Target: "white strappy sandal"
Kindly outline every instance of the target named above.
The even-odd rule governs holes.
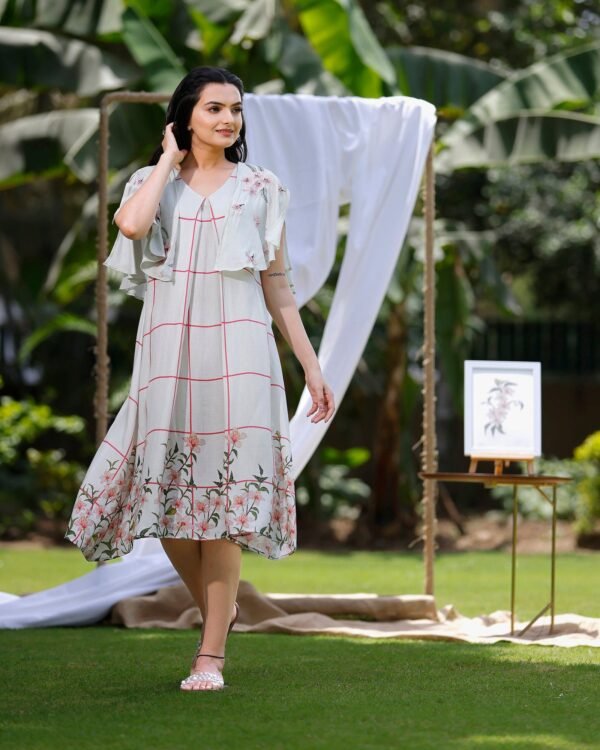
[[[186,692],[199,692],[196,690],[187,690],[185,686],[198,682],[210,682],[215,687],[207,688],[203,688],[203,690],[220,690],[226,687],[222,674],[203,671],[192,673],[180,682],[180,689]],[[198,642],[197,649],[192,661],[191,667],[192,669],[196,661],[199,656],[209,656],[213,658],[223,659],[226,657],[222,656],[201,653],[201,637]],[[228,636],[239,616],[239,606],[236,600],[234,604],[235,608],[235,617],[231,620],[227,634]]]
[[[221,690],[226,687],[222,674],[212,672],[202,671],[193,673],[181,681],[180,685],[180,689],[186,692],[199,692],[193,689],[189,690],[185,686],[198,682],[210,682],[215,687],[207,688],[203,688],[203,690]],[[224,656],[220,656],[200,653],[199,649],[192,662],[192,668],[198,656],[208,656],[213,658],[224,659]]]

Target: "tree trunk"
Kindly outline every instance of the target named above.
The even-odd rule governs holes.
[[[386,364],[387,378],[384,392],[376,422],[373,451],[373,464],[374,478],[372,484],[372,498],[368,508],[367,523],[373,538],[384,536],[388,538],[413,534],[418,520],[416,513],[407,512],[402,507],[400,493],[401,471],[401,429],[409,429],[408,425],[402,423],[401,400],[407,365],[407,329],[404,303],[398,303],[391,308],[387,329],[387,341]]]

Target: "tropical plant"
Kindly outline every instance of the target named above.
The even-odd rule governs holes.
[[[577,484],[579,499],[576,529],[580,534],[591,533],[600,519],[600,430],[587,437],[585,441],[575,449],[574,458],[580,465],[582,475]]]
[[[495,237],[491,253],[527,316],[538,319],[543,316],[575,321],[600,319],[600,235],[597,229],[600,224],[600,162],[591,160],[575,164],[548,163],[490,170],[473,212],[479,222],[483,221]]]
[[[22,401],[17,401],[4,394],[0,399],[0,538],[14,538],[34,529],[41,519],[64,519],[72,504],[83,476],[83,466],[77,462],[65,460],[65,448],[49,447],[57,436],[83,436],[84,420],[77,416],[62,416],[55,414],[47,404],[40,404],[29,398]]]

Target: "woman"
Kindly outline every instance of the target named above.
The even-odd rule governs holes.
[[[313,423],[331,418],[335,410],[332,391],[325,382],[296,306],[285,234],[285,214],[290,194],[272,171],[247,163],[242,81],[230,71],[212,66],[193,69],[179,84],[168,105],[163,142],[148,164],[130,177],[114,219],[120,230],[106,265],[124,274],[121,288],[144,301],[139,322],[130,392],[90,465],[75,502],[66,537],[79,547],[87,560],[105,560],[128,554],[136,537],[159,537],[166,553],[200,609],[203,623],[201,641],[192,662],[190,676],[181,681],[182,690],[222,690],[226,638],[236,618],[242,547],[275,560],[291,553],[296,549],[296,515],[287,408],[281,366],[270,323],[272,318],[303,367],[312,405],[307,414]]]

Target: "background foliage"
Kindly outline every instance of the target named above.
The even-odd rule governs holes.
[[[430,4],[393,0],[370,3],[353,0],[52,0],[4,0],[0,5],[0,250],[4,272],[0,280],[0,359],[7,398],[27,415],[43,404],[52,411],[48,424],[55,428],[56,414],[81,414],[87,438],[67,441],[64,431],[54,436],[58,453],[46,462],[20,444],[20,469],[30,490],[9,502],[28,509],[42,465],[60,472],[54,479],[67,506],[77,474],[92,455],[95,244],[98,103],[103,94],[117,89],[171,91],[190,67],[211,63],[234,69],[249,91],[260,94],[287,92],[372,97],[402,94],[428,99],[437,105],[437,241],[440,440],[443,461],[457,460],[455,432],[462,405],[462,362],[495,320],[541,319],[591,323],[598,319],[600,275],[598,155],[600,151],[600,16],[593,0],[467,0]],[[421,320],[421,225],[418,211],[368,345],[326,440],[297,483],[302,524],[318,529],[334,515],[357,516],[366,540],[381,535],[415,537],[419,521],[418,463]],[[118,202],[126,179],[157,147],[165,109],[157,105],[122,105],[111,111],[111,204]],[[111,291],[111,412],[116,413],[128,388],[139,303]],[[303,321],[316,348],[326,318],[344,247],[347,209],[341,210],[338,255],[329,281],[303,309]],[[296,402],[303,384],[301,369],[281,348],[290,405]]]

